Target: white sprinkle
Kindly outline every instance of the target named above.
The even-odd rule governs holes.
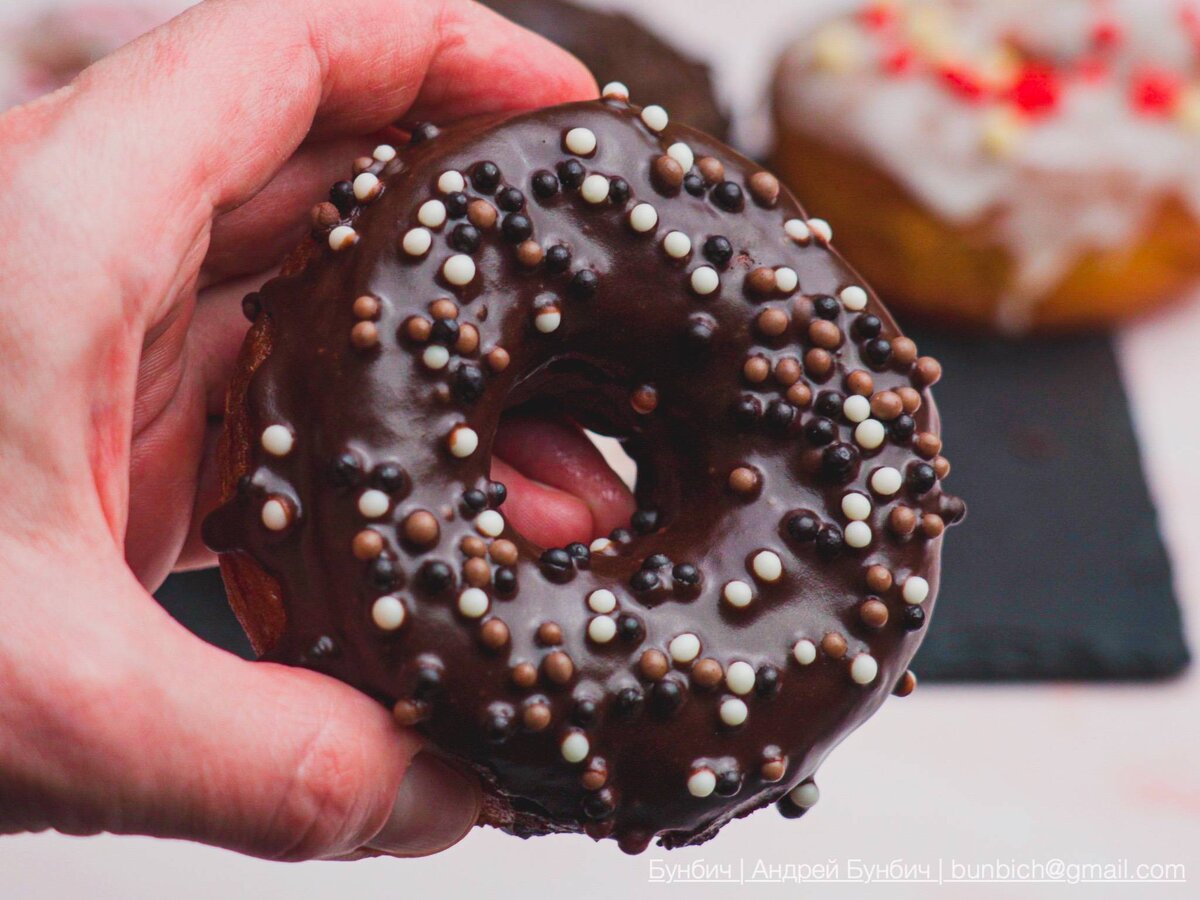
[[[356,198],[361,201],[367,201],[377,196],[380,191],[380,181],[377,176],[369,172],[362,172],[353,180],[353,191]]]
[[[615,620],[608,616],[602,615],[594,618],[590,621],[587,630],[588,636],[594,643],[603,644],[610,642],[616,636],[617,628]]]
[[[614,543],[608,538],[601,537],[593,540],[589,546],[590,553],[600,553],[608,550]]]
[[[867,449],[874,449],[882,445],[886,436],[886,432],[882,423],[875,419],[869,419],[858,424],[854,433],[855,440],[863,447]]]
[[[428,252],[432,244],[432,235],[426,228],[415,228],[408,231],[404,236],[402,246],[405,252],[412,256],[421,256]]]
[[[597,142],[596,135],[590,129],[583,127],[577,127],[569,130],[564,137],[564,146],[568,152],[581,156],[591,155],[596,150]]]
[[[282,457],[288,455],[294,446],[294,437],[290,429],[283,425],[275,424],[267,427],[261,435],[261,445],[269,453],[275,456]]]
[[[463,591],[458,597],[458,608],[461,614],[469,618],[480,618],[487,612],[489,605],[488,595],[478,587],[471,587]]]
[[[775,582],[783,575],[783,567],[781,559],[774,551],[762,550],[753,557],[752,564],[752,569],[755,576],[759,579],[766,582]]]
[[[439,191],[446,194],[464,191],[466,185],[465,178],[459,171],[453,170],[447,170],[440,175],[437,184]]]
[[[667,125],[669,121],[669,117],[665,109],[658,105],[651,105],[644,108],[641,114],[642,121],[653,131],[662,131]]]
[[[501,513],[495,510],[484,510],[474,519],[474,527],[483,535],[494,538],[502,535],[505,525],[505,521]]]
[[[647,203],[638,203],[631,211],[629,215],[629,222],[634,231],[644,233],[652,231],[658,223],[658,214],[654,207]]]
[[[816,660],[816,646],[812,641],[805,639],[801,639],[796,642],[792,649],[793,655],[797,662],[801,665],[807,666]]]
[[[775,269],[776,284],[776,288],[784,294],[789,294],[796,290],[798,286],[798,274],[791,267],[779,267]]]
[[[846,527],[844,531],[844,538],[847,545],[853,548],[858,549],[864,548],[870,544],[873,538],[873,534],[869,525],[862,521],[852,521]]]
[[[612,591],[605,589],[598,589],[589,594],[587,601],[588,607],[594,612],[601,614],[607,614],[612,612],[616,607],[617,603],[617,599],[615,595]]]
[[[676,142],[666,149],[667,155],[676,160],[681,166],[685,173],[691,169],[694,163],[694,154],[690,147],[685,143],[681,142]]]
[[[445,346],[437,344],[432,344],[427,346],[422,355],[423,362],[430,370],[439,370],[443,368],[448,364],[450,357],[450,352]]]
[[[390,500],[388,495],[382,491],[375,489],[368,489],[361,494],[358,499],[358,507],[360,514],[369,519],[379,518],[386,514],[390,505]]]
[[[899,491],[903,483],[903,478],[900,472],[893,467],[882,467],[872,474],[870,482],[872,489],[877,493],[884,496],[892,496]]]
[[[666,253],[673,258],[680,259],[686,257],[691,252],[692,246],[690,238],[685,234],[679,231],[671,231],[666,234],[663,240],[663,246]]]
[[[929,592],[929,584],[927,580],[920,576],[910,576],[904,583],[902,590],[902,596],[905,602],[914,605],[918,605],[924,602],[928,598]]]
[[[592,174],[585,178],[581,187],[581,194],[586,201],[593,204],[598,204],[603,202],[607,199],[609,191],[609,181],[604,175]]]
[[[850,672],[852,680],[857,684],[866,685],[874,681],[878,673],[878,663],[871,655],[863,653],[856,656],[851,663]]]
[[[724,588],[723,595],[728,603],[736,608],[744,608],[752,602],[753,594],[751,586],[742,580],[735,580],[727,583]]]
[[[561,324],[562,318],[561,313],[557,308],[551,307],[547,307],[537,312],[534,319],[535,326],[538,331],[545,334],[551,333],[558,329]]]
[[[798,219],[790,219],[785,222],[784,227],[785,233],[794,241],[801,243],[806,243],[810,240],[812,235],[811,230],[807,224],[802,220]]]
[[[462,286],[469,284],[474,278],[476,273],[476,267],[472,258],[464,254],[456,254],[447,259],[443,267],[443,276],[451,285]]]
[[[790,791],[789,796],[794,804],[802,809],[808,809],[814,806],[818,802],[820,794],[816,784],[812,782],[806,782],[796,787]]]
[[[729,698],[722,702],[719,709],[720,718],[725,725],[735,727],[744,723],[748,716],[748,708],[744,701],[734,698]]]
[[[870,405],[870,401],[864,396],[855,394],[847,398],[843,405],[843,412],[846,418],[851,422],[858,423],[864,421],[870,417],[871,410]]]
[[[690,281],[692,290],[699,295],[708,295],[716,291],[720,283],[718,274],[714,268],[708,266],[704,266],[694,270],[691,274]]]
[[[349,247],[357,242],[358,236],[354,228],[347,225],[340,225],[335,227],[330,231],[328,240],[330,248],[336,251],[340,251]]]
[[[826,244],[832,241],[832,229],[829,223],[825,220],[818,218],[807,219],[807,226],[815,236]]]
[[[575,731],[568,734],[561,743],[560,747],[563,758],[570,763],[578,763],[585,759],[590,751],[590,745],[587,738],[582,732]]]
[[[447,219],[447,211],[443,201],[432,199],[422,204],[418,211],[417,217],[420,224],[430,228],[440,227]]]
[[[699,655],[701,645],[698,637],[691,633],[683,633],[672,639],[668,646],[669,654],[675,662],[684,663],[692,661]]]
[[[395,158],[397,154],[396,150],[392,145],[381,144],[375,148],[372,155],[374,159],[380,162],[389,162]]]
[[[870,516],[872,509],[871,500],[865,495],[858,492],[851,492],[842,497],[841,508],[845,516],[851,520],[865,520]]]
[[[405,608],[402,602],[394,596],[389,595],[378,598],[372,606],[372,618],[377,627],[385,631],[395,631],[404,623],[406,616]]]
[[[726,674],[726,683],[732,692],[739,695],[744,695],[753,690],[756,679],[755,671],[749,663],[742,661],[734,661],[728,668]]]
[[[702,798],[710,796],[716,788],[716,776],[710,769],[704,768],[691,773],[687,781],[687,789],[692,796]]]
[[[287,507],[282,500],[272,498],[266,501],[262,507],[261,516],[263,524],[272,531],[281,531],[288,526],[290,518]]]
[[[624,84],[617,81],[606,83],[601,92],[601,97],[605,99],[615,99],[628,101],[630,95],[628,87]]]
[[[450,435],[448,444],[451,454],[458,458],[465,458],[471,456],[478,447],[479,441],[477,433],[471,428],[464,426],[460,426],[453,429]]]
[[[840,293],[840,298],[844,306],[847,310],[856,312],[865,309],[868,301],[868,296],[866,292],[862,287],[856,286],[850,286],[843,289]]]

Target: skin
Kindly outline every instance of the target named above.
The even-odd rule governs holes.
[[[0,285],[0,671],[0,832],[135,833],[192,839],[272,859],[349,858],[379,852],[416,856],[446,848],[469,831],[479,809],[478,785],[422,749],[421,738],[396,726],[387,711],[352,689],[312,672],[242,661],[191,636],[165,614],[149,594],[172,569],[214,564],[197,537],[197,524],[215,501],[211,453],[231,367],[246,327],[239,299],[267,276],[307,229],[306,212],[359,154],[398,134],[385,130],[396,121],[447,121],[474,113],[595,97],[595,82],[576,60],[467,0],[293,0],[283,16],[273,0],[210,0],[87,70],[67,88],[0,117]],[[545,543],[559,545],[626,519],[633,503],[575,427],[561,423],[515,423],[504,432],[520,473],[497,461],[498,474],[512,481],[511,507]],[[556,449],[544,461],[522,452],[524,428]],[[557,467],[570,465],[587,487],[567,493]]]

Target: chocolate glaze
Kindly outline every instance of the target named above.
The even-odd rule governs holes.
[[[803,430],[814,408],[742,426],[733,411],[743,397],[756,397],[765,409],[787,391],[770,378],[757,386],[742,379],[747,354],[803,357],[809,299],[862,282],[821,240],[798,244],[784,232],[784,221],[806,216],[786,190],[774,202],[756,199],[746,185],[760,167],[697,131],[673,125],[655,134],[624,101],[606,100],[467,121],[402,149],[396,160],[374,166],[386,185],[380,197],[349,212],[359,243],[335,253],[321,234],[306,267],[264,286],[245,358],[245,391],[231,396],[230,419],[240,419],[242,443],[227,457],[227,498],[205,524],[205,538],[227,564],[251,560],[279,584],[286,620],[263,656],[336,676],[390,705],[420,696],[424,731],[442,751],[472,763],[488,784],[488,820],[520,835],[583,830],[638,852],[656,835],[667,848],[706,841],[726,822],[777,800],[789,815],[788,789],[809,780],[830,749],[872,713],[901,680],[925,630],[908,630],[900,586],[910,573],[925,577],[936,594],[940,538],[889,532],[887,514],[898,503],[956,522],[964,507],[939,488],[873,499],[871,545],[827,559],[784,529],[789,512],[807,510],[842,530],[841,498],[885,464],[904,472],[921,460],[906,436],[862,452],[843,483],[829,480]],[[490,610],[482,619],[466,619],[455,607],[463,582],[461,539],[477,533],[461,497],[470,489],[487,490],[491,442],[503,410],[528,403],[564,410],[591,427],[622,436],[639,465],[638,506],[658,510],[658,528],[561,570],[539,563],[542,551],[505,526],[520,552],[511,595],[489,586]],[[456,289],[440,275],[456,219],[434,230],[432,251],[415,259],[397,248],[445,170],[463,171],[471,199],[510,186],[523,190],[535,241],[571,248],[570,266],[560,274],[522,264],[498,227],[483,230],[474,281]],[[700,637],[700,659],[744,660],[760,672],[744,725],[723,726],[717,709],[730,690],[698,686],[687,664],[672,664],[666,689],[640,674],[639,656],[687,631]],[[579,125],[593,130],[598,146],[584,168],[628,181],[630,199],[591,205],[572,187],[537,200],[530,180],[565,160],[564,134]],[[431,372],[404,326],[442,296],[460,303],[459,323],[479,328],[479,349]],[[726,211],[732,189],[709,184],[702,195],[656,188],[653,163],[677,140],[724,163],[724,178],[744,189],[741,211]],[[844,388],[845,373],[865,368],[878,390],[914,385],[914,364],[869,366],[851,326],[858,315],[838,307],[834,319],[844,334],[831,378],[804,378],[815,394]],[[350,545],[367,524],[382,534],[408,618],[395,633],[372,623],[371,604],[385,591]],[[607,587],[640,626],[602,646],[587,639],[589,593]],[[708,236],[726,236],[735,251],[716,292],[701,298],[688,285]],[[356,500],[388,462],[406,473],[386,516],[368,523]],[[699,569],[699,585],[675,584],[669,566],[659,569],[659,586],[637,593],[630,581],[653,553]],[[364,293],[379,298],[378,346],[364,350],[350,343],[353,302]],[[762,298],[747,287],[747,274],[758,266],[790,266],[800,277],[797,291]],[[439,516],[437,545],[422,550],[404,542],[398,523],[418,508]],[[295,519],[281,532],[265,528],[260,515],[267,494],[290,500]],[[755,316],[768,306],[793,315],[786,333],[768,340],[755,332]],[[775,584],[755,579],[749,561],[763,548],[779,553],[785,573]],[[296,436],[290,454],[272,457],[257,438],[271,424],[285,424]],[[357,456],[365,473],[358,487],[337,486],[330,463],[346,451]],[[479,434],[479,448],[464,460],[447,453],[447,436],[464,422]],[[483,396],[465,403],[453,389],[460,366],[483,371]],[[449,566],[454,587],[433,595],[419,572],[433,560]],[[550,725],[535,733],[522,728],[523,707],[532,697],[549,705]],[[639,201],[654,205],[660,221],[649,235],[632,230],[627,213]],[[544,659],[555,650],[568,654],[574,671],[565,686],[546,678]],[[533,309],[552,301],[562,310],[562,326],[547,335],[534,329]],[[481,622],[501,618],[511,634],[502,650],[487,649],[480,640]],[[693,797],[686,784],[696,767],[710,767],[720,784],[710,797]],[[720,598],[730,578],[753,584],[754,602],[737,610]],[[858,606],[873,594],[892,612],[882,628],[864,626]],[[692,254],[681,261],[664,254],[662,236],[676,228],[692,238]],[[572,729],[587,735],[588,760],[568,764],[559,744]],[[727,476],[740,465],[757,471],[762,486],[748,495],[731,491]],[[863,687],[849,676],[851,661],[861,652],[878,660],[878,677]],[[496,164],[500,187],[475,190],[469,175],[482,160]],[[876,563],[895,576],[890,591],[870,591],[864,573]],[[653,413],[635,413],[629,396],[645,384],[658,392]],[[915,431],[937,432],[937,414],[924,390]],[[541,668],[533,688],[518,688],[510,672],[521,661]],[[597,275],[593,296],[575,297],[568,285],[582,269]],[[802,637],[818,645],[816,661],[799,666],[790,649]],[[899,335],[894,322],[872,296],[866,312],[879,317],[884,339]],[[542,646],[535,635],[547,620],[561,626],[561,646]],[[512,363],[497,373],[479,358],[500,345]],[[820,645],[831,631],[845,639],[845,657],[833,658]],[[603,760],[604,787],[588,790],[580,777]],[[761,768],[772,757],[786,763],[782,779],[765,781]],[[835,414],[837,440],[853,446],[854,425]],[[645,698],[625,712],[617,695],[631,687]],[[705,347],[688,329],[698,320],[712,333]]]

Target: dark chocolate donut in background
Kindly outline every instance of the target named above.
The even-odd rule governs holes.
[[[673,119],[725,140],[728,136],[729,121],[716,97],[708,66],[688,56],[634,19],[621,13],[592,9],[557,0],[482,0],[485,4],[516,23],[543,36],[574,54],[590,69],[600,84],[617,78],[628,85],[632,95],[647,103],[658,102],[669,104]]]
[[[234,607],[263,657],[324,672],[366,691],[481,775],[487,796],[482,821],[521,835],[582,831],[637,853],[656,837],[667,847],[704,842],[727,822],[770,803],[794,817],[816,802],[814,774],[826,754],[889,696],[914,689],[908,663],[920,644],[936,593],[942,531],[965,513],[962,502],[941,491],[947,471],[929,387],[940,375],[831,247],[827,223],[807,216],[773,176],[708,136],[670,121],[661,106],[631,107],[622,85],[609,85],[603,100],[418,129],[407,147],[381,146],[314,211],[314,239],[245,308],[254,322],[229,399],[223,460],[225,501],[205,524],[205,539],[218,551]],[[505,488],[489,480],[491,442],[505,410],[551,406],[594,430],[619,437],[639,466],[637,516],[611,537],[561,548],[534,547],[504,520]]]

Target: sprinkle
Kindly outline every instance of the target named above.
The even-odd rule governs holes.
[[[443,368],[448,364],[450,357],[450,352],[445,346],[438,344],[431,344],[424,351],[422,355],[423,363],[429,368],[433,370],[439,370]]]
[[[728,668],[726,675],[726,682],[732,692],[739,695],[744,695],[753,690],[755,683],[755,671],[749,663],[742,661],[734,661]]]
[[[997,158],[1003,159],[1011,156],[1019,143],[1023,131],[1023,127],[1015,112],[1005,107],[989,111],[983,118],[980,140],[981,145],[986,152]]]
[[[841,73],[852,69],[859,61],[863,52],[857,31],[846,22],[834,22],[822,28],[814,37],[812,49],[814,62],[821,68],[831,72]]]
[[[691,274],[690,281],[692,290],[697,294],[703,296],[711,294],[718,289],[720,282],[718,274],[714,268],[707,266],[696,268]]]
[[[358,507],[360,514],[369,519],[379,518],[386,514],[390,505],[390,500],[387,494],[377,489],[368,489],[361,494],[358,500]]]
[[[685,172],[689,171],[693,166],[695,159],[694,154],[690,147],[685,143],[681,142],[677,142],[668,147],[666,152],[669,156],[677,161],[682,167]]]
[[[437,182],[437,186],[439,191],[445,194],[456,193],[464,191],[466,184],[464,176],[459,172],[455,170],[447,170],[440,175]]]
[[[484,510],[474,519],[474,527],[483,535],[494,538],[503,533],[505,522],[502,514],[494,510]]]
[[[588,607],[594,612],[601,614],[611,613],[616,607],[617,603],[617,599],[615,595],[612,591],[605,589],[598,589],[589,594],[587,601]]]
[[[489,607],[489,597],[481,588],[471,587],[463,591],[458,597],[458,608],[461,614],[469,618],[480,618],[486,613]]]
[[[893,467],[882,467],[872,474],[870,482],[872,489],[877,493],[884,496],[891,496],[899,491],[903,483],[903,477],[899,471]]]
[[[886,431],[882,423],[874,419],[869,419],[860,423],[856,428],[854,434],[856,442],[866,449],[875,449],[882,445],[886,436]]]
[[[843,413],[848,420],[855,423],[863,422],[870,417],[871,411],[870,401],[866,397],[856,394],[847,398],[843,405]]]
[[[330,248],[336,251],[340,251],[354,245],[358,239],[358,235],[354,228],[346,225],[339,225],[332,229],[329,234],[328,241]]]
[[[735,727],[744,723],[748,716],[748,708],[744,701],[734,698],[729,698],[722,702],[719,709],[719,714],[722,722],[727,726]]]
[[[288,507],[283,500],[276,498],[270,498],[264,504],[261,511],[261,518],[264,526],[273,531],[280,531],[286,528],[290,522],[291,516]]]
[[[797,219],[790,219],[785,222],[784,227],[785,232],[789,238],[798,243],[806,243],[812,238],[812,232],[808,225],[803,220]]]
[[[819,790],[814,782],[806,782],[792,789],[788,794],[789,798],[794,804],[802,809],[808,809],[814,806],[818,802],[820,795]]]
[[[783,575],[783,566],[780,557],[774,551],[764,550],[756,554],[752,561],[752,569],[755,576],[759,579],[766,582],[775,582]]]
[[[265,428],[261,436],[261,445],[269,453],[278,457],[286,456],[292,450],[294,443],[294,437],[290,429],[283,425],[275,424]]]
[[[789,267],[780,267],[775,270],[775,287],[784,294],[789,294],[796,290],[799,282],[797,273]]]
[[[678,231],[671,231],[666,234],[663,240],[663,246],[666,253],[672,258],[681,259],[687,257],[691,251],[692,245],[690,238],[682,232]]]
[[[581,187],[581,194],[586,201],[593,204],[603,203],[607,200],[610,188],[609,181],[605,176],[598,174],[592,174],[585,178]]]
[[[844,539],[846,544],[851,547],[857,549],[861,549],[869,545],[873,538],[873,534],[868,523],[861,521],[853,521],[848,524],[844,530]]]
[[[841,291],[839,296],[845,308],[849,311],[856,312],[865,309],[868,301],[868,296],[866,292],[862,287],[856,286],[848,286]]]
[[[540,332],[544,334],[548,334],[553,332],[558,329],[561,324],[562,318],[561,313],[556,307],[546,307],[536,313],[534,320],[535,328]]]
[[[871,655],[863,653],[855,656],[851,663],[850,674],[853,681],[858,684],[865,685],[872,683],[878,674],[878,663]]]
[[[865,520],[870,516],[872,509],[871,500],[865,495],[858,492],[849,492],[842,499],[841,508],[845,516],[852,521]]]
[[[929,584],[927,580],[920,576],[910,576],[904,583],[902,589],[902,596],[906,603],[914,605],[918,605],[924,602],[927,598],[929,594]]]
[[[458,426],[453,429],[448,440],[448,446],[452,455],[458,458],[465,458],[471,456],[478,447],[479,441],[477,433],[471,428],[464,426]]]
[[[589,156],[595,151],[597,144],[596,135],[590,129],[583,127],[576,127],[568,130],[564,138],[564,147],[570,153],[581,156]]]
[[[724,599],[732,606],[736,608],[744,608],[752,602],[753,592],[749,584],[740,580],[733,580],[726,584],[723,591]]]
[[[402,249],[411,256],[421,256],[428,252],[432,244],[432,235],[426,228],[415,228],[410,230],[403,236]]]
[[[395,631],[404,623],[406,616],[405,608],[402,602],[394,596],[389,595],[378,598],[372,606],[371,614],[374,622],[379,629],[386,631]]]
[[[671,657],[675,662],[684,663],[692,661],[699,655],[701,646],[699,638],[695,634],[689,633],[683,633],[672,639],[668,646],[668,651]]]
[[[603,644],[610,642],[615,637],[617,630],[616,620],[608,616],[602,615],[594,618],[590,621],[587,630],[588,636],[594,643]]]
[[[380,162],[389,162],[395,158],[397,154],[396,150],[392,145],[382,144],[375,148],[372,155],[374,159]]]
[[[476,272],[476,267],[472,258],[464,254],[456,254],[447,259],[443,267],[443,275],[450,284],[460,286],[468,284],[474,279]]]
[[[630,96],[628,87],[624,84],[617,81],[606,83],[601,92],[601,97],[605,99],[614,99],[628,101]]]
[[[420,224],[430,228],[440,227],[447,219],[447,211],[444,203],[440,200],[432,199],[422,204],[418,211],[417,217]]]
[[[807,226],[814,235],[823,242],[829,244],[832,240],[832,229],[829,223],[825,220],[819,218],[807,219]]]
[[[658,223],[658,214],[654,207],[647,203],[638,203],[631,211],[629,215],[629,222],[634,231],[644,233],[652,231]]]
[[[570,763],[577,763],[583,761],[588,755],[590,751],[590,745],[586,736],[582,732],[574,731],[566,736],[561,743],[560,747],[563,758]]]
[[[592,541],[589,547],[590,552],[595,553],[600,553],[605,551],[612,547],[613,543],[611,539],[602,537]]]
[[[669,119],[667,112],[660,106],[656,105],[652,105],[644,108],[641,114],[642,121],[652,130],[657,132],[662,130],[667,126]]]
[[[363,172],[354,179],[353,186],[353,191],[356,198],[361,201],[368,201],[375,198],[381,191],[380,181],[377,176],[369,172]]]
[[[712,794],[716,786],[716,776],[710,769],[702,768],[692,772],[687,781],[687,789],[692,796],[699,798],[705,798]]]
[[[816,660],[816,646],[812,641],[805,639],[801,639],[795,643],[792,649],[793,656],[798,663],[805,666],[809,665]]]

